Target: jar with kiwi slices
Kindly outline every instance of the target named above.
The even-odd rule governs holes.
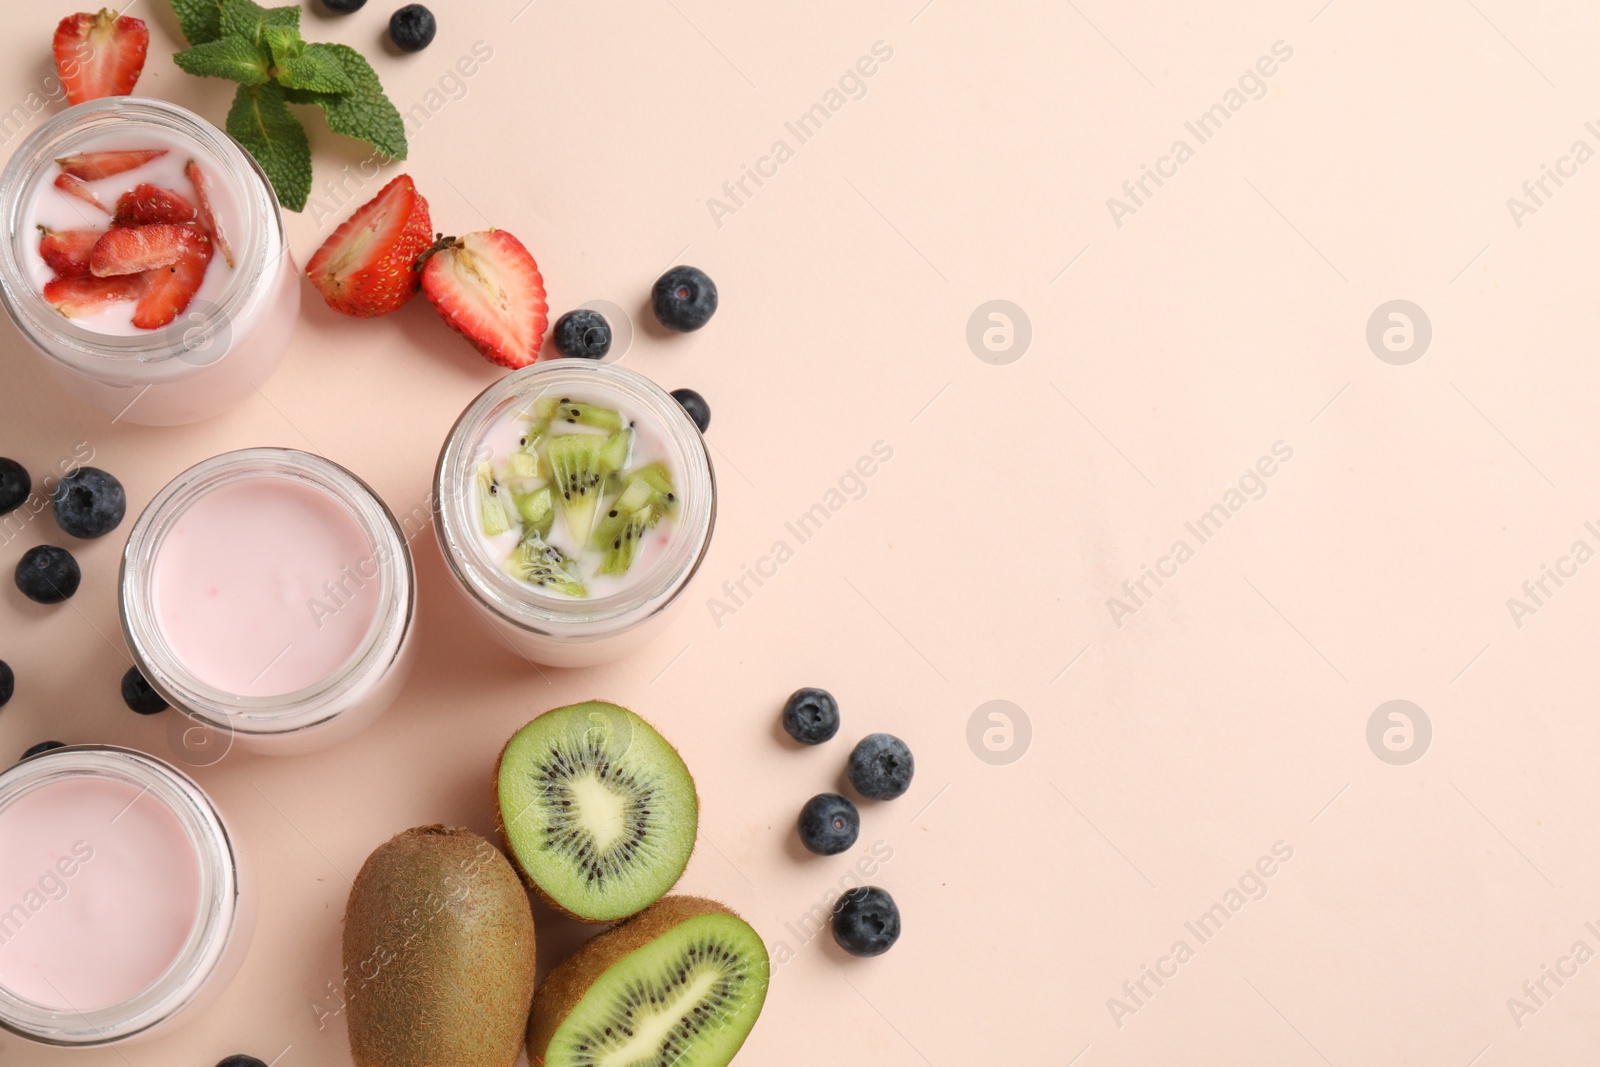
[[[463,411],[443,445],[434,477],[434,525],[449,574],[484,626],[531,662],[555,666],[585,666],[611,661],[633,651],[659,632],[696,573],[709,545],[716,514],[716,484],[703,437],[679,403],[647,378],[615,365],[563,358],[514,371],[484,391]]]

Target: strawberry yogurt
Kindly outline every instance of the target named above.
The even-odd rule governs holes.
[[[279,209],[270,184],[249,155],[217,128],[182,108],[154,99],[114,96],[71,107],[29,135],[0,173],[0,206],[7,226],[0,244],[0,298],[15,325],[43,356],[67,389],[115,420],[163,426],[212,417],[250,397],[281,362],[299,310],[298,273],[288,252]]]

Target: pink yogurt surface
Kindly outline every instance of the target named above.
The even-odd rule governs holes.
[[[199,917],[199,863],[188,835],[168,807],[128,783],[104,778],[78,777],[47,781],[0,811],[0,985],[16,995],[52,1009],[98,1010],[122,1002],[149,987],[176,958]]]
[[[285,477],[261,475],[223,484],[198,498],[179,516],[156,551],[152,576],[154,609],[159,628],[176,657],[201,681],[236,696],[264,697],[291,693],[329,678],[359,648],[373,624],[378,597],[376,560],[368,538],[343,505],[322,489]]]

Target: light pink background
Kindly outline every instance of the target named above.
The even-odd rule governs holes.
[[[383,55],[376,42],[391,6],[377,0],[348,20],[306,15],[307,36],[362,46],[402,109],[420,102],[480,39],[495,54],[415,135],[408,165],[442,229],[511,228],[539,257],[555,312],[601,297],[639,310],[655,275],[675,261],[702,266],[720,283],[722,310],[702,333],[666,338],[642,326],[625,365],[708,396],[723,505],[714,545],[690,604],[658,645],[611,669],[540,673],[477,635],[427,536],[418,539],[423,655],[410,689],[379,726],[340,750],[283,761],[235,753],[196,774],[236,825],[262,872],[261,925],[242,974],[214,1007],[170,1041],[73,1058],[3,1041],[0,1064],[206,1065],[239,1050],[291,1067],[348,1063],[342,1019],[323,1027],[349,876],[393,832],[434,820],[490,830],[489,769],[504,738],[539,710],[596,695],[647,715],[683,750],[705,800],[701,844],[681,887],[727,901],[792,950],[741,1062],[752,1064],[1581,1064],[1600,1040],[1600,962],[1589,961],[1517,1026],[1506,1002],[1600,925],[1594,631],[1600,620],[1600,564],[1586,565],[1518,628],[1505,603],[1598,520],[1593,235],[1600,224],[1600,163],[1583,166],[1518,227],[1505,201],[1594,132],[1599,16],[1576,5],[1344,0],[1130,8],[1101,1],[765,4],[437,1],[440,37],[418,57]],[[290,358],[257,398],[215,422],[168,431],[110,425],[69,402],[6,326],[0,448],[42,474],[86,440],[138,509],[180,469],[222,450],[265,443],[314,449],[355,469],[402,514],[422,504],[441,437],[461,407],[495,375],[419,301],[378,323],[338,318],[309,294]],[[79,550],[86,582],[71,605],[42,610],[4,583],[0,652],[18,671],[18,696],[0,716],[0,753],[46,739],[119,742],[166,754],[171,715],[141,720],[122,707],[114,580],[123,531]],[[919,764],[909,795],[865,808],[857,853],[821,860],[798,850],[791,821],[806,796],[834,785],[851,742],[876,729],[907,738]],[[788,931],[880,839],[894,852],[875,878],[901,902],[906,935],[887,957],[860,962]],[[1106,604],[1280,440],[1294,455],[1137,613],[1115,624]],[[0,102],[19,101],[48,74],[45,46],[62,3],[16,5],[0,46]],[[158,0],[140,2],[155,39],[141,89],[222,119],[231,87],[174,71],[175,24]],[[1364,340],[1368,315],[1392,298],[1417,302],[1433,322],[1432,347],[1408,367],[1380,362]],[[781,743],[775,713],[791,689],[828,686],[844,705],[842,737],[808,752]],[[1394,767],[1367,748],[1368,716],[1396,697],[1426,710],[1434,740],[1419,762]],[[1017,363],[990,366],[967,347],[968,316],[991,298],[1024,308],[1034,340]],[[1033,724],[1024,758],[992,766],[968,748],[968,718],[989,699],[1014,701]],[[1294,853],[1206,945],[1184,930],[1280,840]],[[803,546],[786,529],[880,440],[894,456]],[[1185,131],[1279,40],[1294,52],[1207,144]],[[806,144],[786,129],[881,40],[894,53]],[[1179,137],[1195,154],[1118,227],[1105,203]],[[1183,937],[1195,955],[1118,1027],[1106,1002]],[[718,625],[706,601],[784,539],[795,554]],[[719,221],[706,204],[781,139],[793,155]],[[319,184],[363,155],[313,122]],[[289,220],[301,263],[349,208]],[[67,541],[45,517],[3,549],[6,569],[31,543]],[[538,912],[546,965],[580,933]]]

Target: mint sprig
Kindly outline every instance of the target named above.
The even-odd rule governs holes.
[[[191,47],[173,56],[180,69],[197,76],[222,78],[240,83],[226,121],[226,131],[255,157],[271,181],[281,203],[290,210],[302,211],[309,196],[312,172],[309,140],[300,120],[287,105],[319,105],[331,130],[366,142],[395,161],[406,159],[408,149],[402,117],[383,91],[375,70],[359,52],[343,44],[307,43],[300,36],[298,6],[265,8],[251,0],[168,0]]]

